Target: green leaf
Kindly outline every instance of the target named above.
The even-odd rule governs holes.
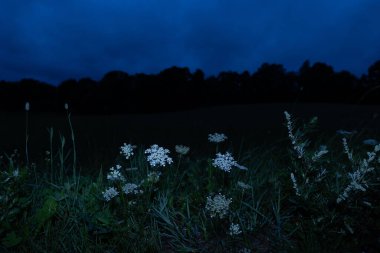
[[[7,234],[2,240],[2,244],[6,247],[8,248],[13,247],[17,245],[22,241],[22,237],[18,236],[17,235],[13,230],[12,232],[8,233]]]
[[[50,197],[46,199],[41,209],[40,207],[36,212],[35,219],[36,224],[37,222],[37,232],[45,223],[45,222],[52,218],[56,213],[57,211],[57,205],[58,207],[57,201],[52,197]]]

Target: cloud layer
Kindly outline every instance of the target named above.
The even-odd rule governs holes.
[[[108,71],[117,69],[132,73],[140,72],[155,73],[172,66],[188,66],[192,71],[200,67],[207,75],[216,74],[223,70],[248,71],[253,72],[264,62],[281,63],[289,70],[297,70],[304,60],[322,61],[331,65],[337,70],[347,69],[357,75],[365,73],[369,65],[380,58],[380,30],[378,26],[380,22],[380,4],[379,0],[293,1],[270,0],[266,1],[241,0],[237,1],[221,0],[179,0],[175,1],[161,0],[118,1],[76,0],[55,1],[43,0],[2,0],[0,6],[0,80],[17,80],[24,77],[34,78],[56,84],[65,79],[87,77],[99,79]]]

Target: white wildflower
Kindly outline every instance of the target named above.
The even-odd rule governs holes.
[[[219,143],[224,141],[229,138],[224,134],[222,133],[215,133],[213,134],[209,134],[208,137],[209,142]]]
[[[297,196],[300,196],[299,190],[296,179],[293,173],[290,174],[290,175],[293,185],[293,187]]]
[[[220,194],[216,194],[212,199],[211,196],[209,196],[207,197],[206,210],[210,212],[210,217],[213,218],[217,216],[221,219],[226,215],[229,210],[229,205],[230,205],[232,201],[231,197],[230,199],[228,199],[223,195],[219,193]]]
[[[363,140],[363,144],[367,145],[371,145],[374,146],[380,143],[376,140],[374,139],[365,139],[367,140]]]
[[[15,169],[12,174],[14,178],[15,177],[18,177],[19,175],[19,169]]]
[[[116,165],[116,168],[112,167],[111,166],[110,171],[107,175],[107,179],[111,181],[124,181],[125,179],[123,175],[122,175],[120,171],[121,167],[120,165]]]
[[[185,155],[189,152],[190,148],[186,146],[182,145],[176,145],[175,148],[176,152],[181,155]]]
[[[136,146],[129,144],[124,143],[120,148],[121,149],[120,154],[123,154],[124,155],[126,159],[128,159],[132,156],[134,155],[133,149],[137,148],[136,147]]]
[[[228,234],[232,236],[238,235],[242,233],[242,231],[240,229],[240,225],[238,224],[231,223],[230,225]]]
[[[30,104],[31,103],[27,102],[25,104],[25,111],[29,111],[30,109]]]
[[[112,198],[116,197],[119,193],[115,187],[109,187],[106,191],[102,192],[103,196],[104,197],[106,201],[110,201]]]
[[[131,193],[134,194],[138,194],[143,193],[143,191],[138,189],[139,186],[133,183],[129,183],[125,184],[122,188],[123,192],[127,195]]]
[[[237,184],[238,186],[245,190],[250,189],[253,187],[249,185],[244,183],[245,182],[238,181]]]
[[[149,154],[147,158],[147,160],[153,168],[154,167],[158,165],[162,166],[166,166],[166,164],[171,164],[173,161],[167,154],[171,152],[167,149],[162,148],[155,144],[148,148],[150,149],[145,150],[145,154]]]
[[[232,166],[236,166],[238,165],[237,163],[229,152],[224,153],[226,154],[217,153],[216,156],[217,156],[213,161],[212,165],[224,171],[229,172],[232,168]]]
[[[328,148],[324,145],[321,145],[318,151],[314,153],[314,155],[312,157],[312,161],[314,161],[314,162],[320,159],[321,157],[329,152],[327,149]]]
[[[64,105],[64,109],[67,110],[68,110],[69,106],[68,108],[68,103],[65,103]]]
[[[298,158],[301,159],[303,156],[305,152],[304,147],[305,147],[307,143],[306,142],[300,143],[298,143],[298,139],[297,138],[293,133],[293,125],[292,121],[291,116],[287,111],[284,111],[285,116],[287,123],[288,135],[290,140],[292,144],[294,149],[297,153]]]
[[[345,138],[342,139],[342,141],[345,155],[346,153],[347,155],[349,160],[352,161],[353,161],[352,151],[351,153],[350,151],[347,143],[347,139]]]
[[[243,248],[239,250],[238,253],[250,253],[253,252],[249,249],[247,248]]]

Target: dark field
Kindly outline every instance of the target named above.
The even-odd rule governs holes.
[[[380,106],[342,105],[316,104],[259,104],[257,105],[225,106],[199,109],[189,111],[157,114],[143,114],[96,116],[71,115],[75,135],[77,150],[77,155],[80,167],[93,168],[108,167],[113,164],[119,152],[119,148],[124,142],[139,145],[159,144],[173,150],[175,144],[182,144],[190,146],[193,152],[201,153],[207,145],[207,134],[217,132],[224,132],[229,138],[229,144],[237,148],[250,148],[262,145],[270,145],[287,138],[283,112],[286,110],[299,120],[303,122],[317,115],[319,129],[326,134],[334,134],[337,129],[362,131],[363,138],[373,138],[380,136]],[[51,126],[54,130],[53,148],[57,149],[60,143],[60,134],[66,138],[66,149],[70,150],[72,145],[69,125],[65,111],[58,115],[39,114],[33,110],[32,104],[29,113],[29,150],[30,162],[43,162],[45,150],[49,150],[50,143],[48,130]],[[25,141],[25,113],[16,114],[0,113],[0,152],[12,153],[14,149],[18,149],[23,160]]]

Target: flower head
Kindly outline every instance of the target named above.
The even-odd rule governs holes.
[[[212,165],[224,171],[229,172],[232,168],[232,166],[238,166],[238,164],[237,163],[229,152],[227,152],[224,154],[218,153],[216,154],[217,158],[213,159],[213,161]]]
[[[134,155],[133,150],[134,148],[135,150],[136,146],[129,144],[124,143],[123,146],[120,147],[121,151],[119,152],[124,155],[126,159],[128,159],[132,156]]]
[[[207,197],[206,207],[206,210],[210,212],[210,217],[212,218],[218,216],[221,220],[226,215],[229,210],[229,205],[230,205],[232,201],[231,197],[230,199],[228,199],[223,195],[219,193],[220,194],[216,194],[213,198],[210,196]]]
[[[142,190],[138,190],[138,185],[137,185],[133,183],[129,183],[125,184],[122,188],[123,191],[126,195],[131,194],[136,194],[143,193],[143,191]]]
[[[230,226],[229,231],[229,235],[231,235],[232,236],[241,234],[243,232],[240,230],[240,226],[239,224],[231,223]]]
[[[222,133],[215,133],[213,134],[209,134],[208,136],[208,140],[211,142],[217,143],[225,141],[225,140],[229,138],[224,134]]]
[[[150,164],[150,165],[154,167],[158,165],[163,166],[163,167],[167,165],[165,164],[170,164],[174,161],[166,154],[169,154],[171,152],[168,150],[158,146],[159,145],[153,144],[149,149],[145,150],[145,154],[149,154],[147,158],[147,160]]]
[[[105,190],[107,191],[102,192],[103,196],[106,201],[110,201],[112,198],[116,197],[119,193],[115,187],[109,187],[109,188]]]
[[[111,181],[124,181],[125,179],[123,175],[122,175],[120,171],[121,167],[120,165],[116,165],[116,168],[112,167],[111,166],[110,171],[107,175],[107,179]]]
[[[28,111],[30,110],[30,104],[31,103],[27,102],[25,104],[25,110]]]
[[[189,152],[190,148],[186,146],[182,145],[176,145],[175,148],[176,152],[181,155],[185,155]]]

